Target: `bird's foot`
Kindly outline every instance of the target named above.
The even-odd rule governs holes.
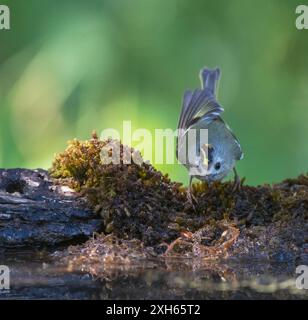
[[[186,203],[190,205],[193,209],[195,212],[196,210],[196,205],[198,205],[198,202],[196,198],[193,194],[191,189],[188,189],[187,192],[187,201]]]
[[[233,186],[232,188],[232,192],[241,191],[242,187],[241,180],[238,175],[234,180]]]
[[[235,173],[234,177],[234,181],[232,189],[232,192],[236,192],[236,191],[240,192],[242,189],[243,184],[245,180],[245,178],[241,179],[239,175],[237,173],[235,169],[234,170]]]

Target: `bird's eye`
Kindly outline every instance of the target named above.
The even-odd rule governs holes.
[[[220,162],[217,162],[214,167],[216,169],[214,170],[218,170],[222,167],[221,166]]]

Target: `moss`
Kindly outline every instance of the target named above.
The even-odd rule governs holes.
[[[259,236],[255,233],[259,226],[266,226],[278,221],[282,223],[296,218],[307,219],[308,205],[308,175],[302,175],[296,179],[289,179],[277,185],[265,185],[256,187],[243,185],[240,191],[233,192],[231,182],[215,182],[210,185],[201,182],[193,184],[193,193],[197,201],[196,210],[187,202],[186,189],[181,184],[172,181],[148,163],[142,162],[138,164],[124,164],[128,156],[137,156],[141,158],[140,154],[132,148],[126,147],[113,140],[101,141],[94,133],[91,139],[86,141],[71,140],[66,150],[55,158],[50,173],[57,183],[65,184],[73,188],[87,198],[88,205],[104,220],[104,232],[124,241],[136,239],[146,247],[151,247],[157,254],[194,253],[205,255],[209,253],[223,255],[230,246],[244,230],[252,230],[248,233],[250,238],[260,241]],[[119,145],[120,149],[119,164],[107,163],[101,152],[107,144],[112,146]],[[112,148],[107,154],[112,156]]]
[[[101,165],[100,150],[110,141],[102,141],[97,137],[96,133],[93,132],[92,139],[84,141],[80,141],[76,139],[69,141],[67,149],[62,153],[56,156],[49,172],[52,177],[65,184],[79,191],[85,188],[89,188],[97,185],[101,178],[100,165]]]
[[[104,159],[101,158],[101,149],[109,143],[114,144],[118,143],[112,140],[102,141],[98,139],[97,135],[93,134],[92,139],[85,141],[74,140],[69,142],[67,149],[55,157],[50,173],[57,183],[65,184],[85,195],[88,201],[89,206],[104,218],[105,233],[113,232],[118,236],[124,239],[131,239],[135,238],[143,240],[147,244],[156,244],[162,241],[173,239],[177,237],[177,231],[167,227],[170,222],[169,217],[181,210],[186,197],[181,189],[180,184],[171,182],[167,175],[162,174],[149,164],[143,162],[139,165],[134,163],[126,165],[123,160],[128,154],[136,156],[136,151],[120,144],[120,164],[104,164]]]

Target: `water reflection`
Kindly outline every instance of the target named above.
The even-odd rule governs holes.
[[[124,269],[120,267],[106,270],[103,276],[95,277],[89,273],[84,273],[79,270],[73,270],[67,265],[55,265],[52,261],[48,252],[35,251],[31,250],[25,251],[15,251],[0,252],[1,264],[9,265],[11,272],[11,290],[0,295],[0,299],[308,299],[307,291],[295,289],[295,281],[294,266],[290,264],[275,264],[253,261],[231,262],[227,264],[198,265],[198,261],[172,260],[165,262],[155,260],[128,268]],[[100,268],[104,267],[100,263]]]

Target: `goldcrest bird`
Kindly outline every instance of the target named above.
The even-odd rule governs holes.
[[[179,161],[188,169],[190,177],[189,182],[189,191],[188,196],[191,196],[191,184],[194,177],[207,182],[222,180],[232,169],[235,175],[234,184],[234,189],[240,188],[241,182],[235,168],[236,161],[243,159],[243,153],[239,142],[227,124],[222,120],[221,115],[224,110],[220,104],[216,100],[220,70],[219,68],[213,69],[203,68],[200,72],[200,77],[202,88],[193,90],[187,90],[184,94],[181,113],[179,118],[176,155]],[[202,143],[201,129],[207,129],[207,143]],[[195,132],[195,140],[188,138],[193,128]]]

